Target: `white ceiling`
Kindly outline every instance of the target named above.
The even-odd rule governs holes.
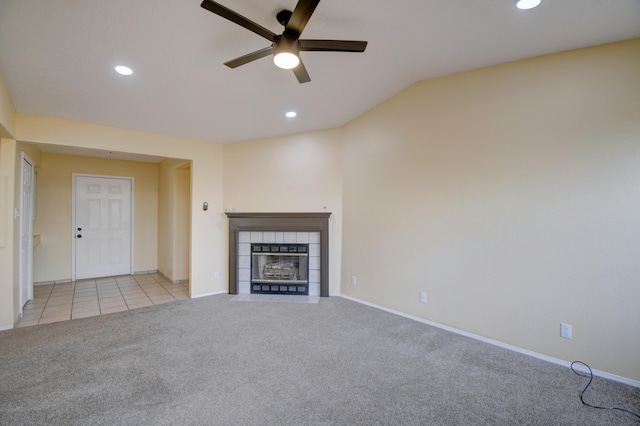
[[[291,71],[277,69],[268,56],[233,70],[223,65],[226,61],[270,45],[265,39],[200,7],[201,0],[50,0],[44,1],[0,0],[0,73],[19,112],[224,143],[341,126],[415,82],[429,78],[560,51],[640,37],[640,0],[542,0],[542,6],[526,12],[514,7],[515,0],[321,0],[301,38],[368,40],[369,44],[365,53],[302,52],[301,56],[313,81],[300,85]],[[297,0],[218,0],[222,4],[278,34],[283,30],[274,17],[280,9],[294,10]],[[134,69],[134,75],[126,78],[112,71],[116,64],[126,64]],[[286,119],[283,114],[292,108],[298,112],[296,119]]]

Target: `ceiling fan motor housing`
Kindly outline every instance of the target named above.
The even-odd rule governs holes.
[[[299,53],[299,43],[298,39],[286,34],[275,37],[273,44],[274,50],[276,54],[282,52],[289,52],[298,55]]]
[[[292,12],[288,10],[281,10],[281,11],[277,13],[276,18],[278,22],[282,25],[286,27],[292,15]]]

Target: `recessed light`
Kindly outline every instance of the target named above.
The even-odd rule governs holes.
[[[541,0],[517,0],[516,5],[519,9],[526,10],[534,8],[541,4]]]
[[[285,116],[288,118],[292,118],[296,117],[297,113],[294,111],[289,111],[285,113]]]
[[[132,69],[126,66],[120,65],[119,65],[115,67],[115,71],[122,75],[126,75],[127,76],[132,74],[133,73]]]

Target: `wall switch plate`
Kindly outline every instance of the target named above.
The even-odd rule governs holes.
[[[214,272],[214,279],[217,280],[220,278],[219,272]]]
[[[356,285],[357,283],[357,281],[356,276],[352,276],[351,279],[351,284]]]
[[[426,292],[420,292],[420,302],[423,303],[427,303],[427,296]]]
[[[572,326],[571,324],[561,323],[561,328],[560,333],[561,337],[568,339],[572,339]]]

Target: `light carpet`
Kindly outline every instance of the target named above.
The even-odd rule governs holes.
[[[219,295],[107,315],[25,328],[0,333],[0,425],[44,424],[57,425],[410,425],[640,425],[639,419],[622,412],[592,409],[582,405],[578,397],[587,380],[574,374],[570,369],[455,334],[338,297],[323,298],[317,303],[233,303],[230,295]],[[596,377],[586,397],[590,402],[606,406],[616,405],[640,412],[640,389]]]

